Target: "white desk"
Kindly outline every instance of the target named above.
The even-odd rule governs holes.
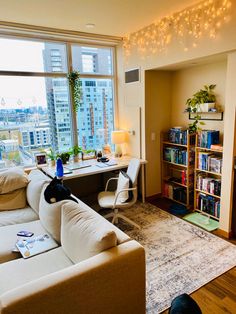
[[[68,180],[70,179],[99,174],[111,171],[118,170],[125,168],[127,168],[129,164],[129,162],[132,157],[128,156],[123,156],[125,157],[111,159],[115,161],[116,161],[117,164],[113,166],[105,166],[102,168],[98,166],[99,162],[98,162],[94,159],[79,162],[79,164],[86,164],[91,166],[79,169],[72,170],[72,173],[66,174],[64,175],[63,180]],[[148,161],[140,159],[141,163],[141,185],[142,201],[144,204],[145,200],[145,165]],[[41,169],[44,173],[52,178],[55,177],[55,167],[51,167],[47,166],[49,167],[44,167]],[[73,164],[72,162],[71,165]]]

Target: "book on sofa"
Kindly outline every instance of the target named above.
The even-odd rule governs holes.
[[[58,245],[52,237],[47,234],[43,234],[32,238],[23,238],[17,241],[16,244],[17,249],[18,249],[23,257],[24,258],[28,258],[36,255],[50,250],[54,248],[58,247]]]

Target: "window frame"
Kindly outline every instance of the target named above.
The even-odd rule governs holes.
[[[64,44],[66,52],[67,60],[67,68],[68,72],[51,72],[17,71],[10,71],[0,70],[0,76],[17,76],[34,77],[57,78],[67,78],[68,73],[73,70],[72,57],[72,46],[77,45],[98,48],[107,48],[111,49],[112,57],[112,74],[95,74],[85,73],[87,74],[80,73],[80,78],[88,78],[107,79],[111,79],[112,83],[113,103],[114,125],[114,129],[116,129],[118,124],[118,109],[117,94],[118,96],[117,87],[117,73],[116,46],[110,44],[88,42],[81,40],[73,40],[62,39],[48,38],[48,36],[36,36],[38,37],[25,36],[21,34],[7,35],[0,33],[1,38],[33,41],[38,42],[53,43],[57,43]],[[77,118],[77,114],[74,113],[72,106],[72,97],[71,90],[69,87],[69,104],[72,127],[71,128],[71,133],[72,145],[78,145]]]

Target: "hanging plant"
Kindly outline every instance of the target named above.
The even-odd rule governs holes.
[[[72,96],[73,108],[76,113],[81,104],[82,94],[81,82],[80,77],[80,73],[77,71],[71,71],[68,75],[69,84],[71,88]]]

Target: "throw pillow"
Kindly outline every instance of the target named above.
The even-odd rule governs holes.
[[[70,201],[68,203],[63,205],[62,209],[61,228],[61,241],[62,247],[65,252],[70,259],[75,263],[77,263],[102,252],[117,245],[117,239],[116,234],[113,228],[104,218],[100,216],[95,212],[88,210],[85,204],[80,203],[80,204]]]
[[[121,171],[121,172],[123,175],[124,176],[129,180],[129,188],[132,188],[133,186],[132,180],[131,179],[127,173],[122,170]],[[128,199],[125,201],[130,202],[133,198],[133,191],[128,191]]]
[[[28,183],[28,179],[26,174],[23,169],[17,167],[13,167],[0,173],[0,194],[4,194],[7,193],[26,187]]]
[[[129,187],[129,180],[121,171],[119,174],[117,186],[116,195],[121,191],[124,189],[128,189]],[[122,192],[118,195],[117,202],[123,203],[127,201],[129,197],[128,191],[123,191],[125,192]]]
[[[11,192],[3,194],[0,194],[0,211],[3,210],[3,211],[8,210],[18,209],[25,208],[26,206],[26,192],[25,188],[21,188]]]

